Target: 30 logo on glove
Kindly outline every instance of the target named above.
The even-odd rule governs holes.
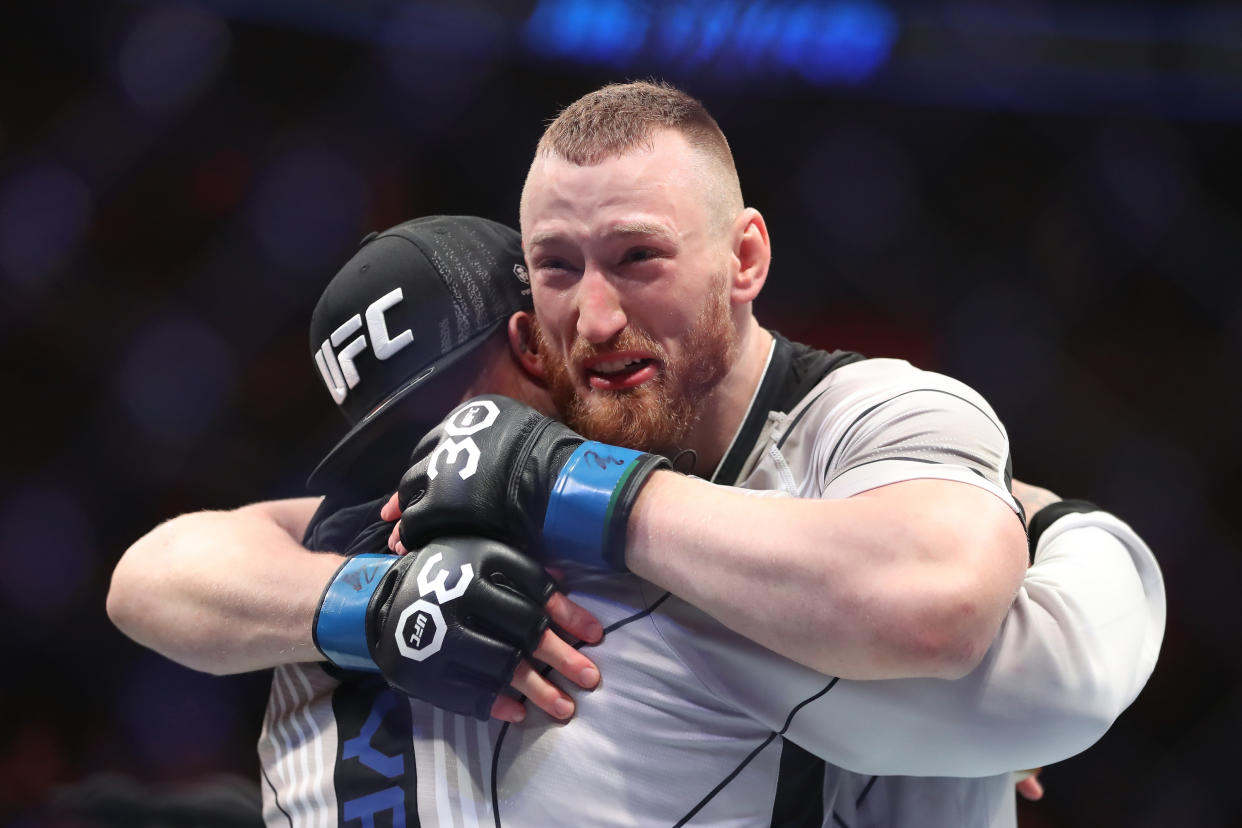
[[[503,543],[478,537],[455,537],[438,540],[405,556],[364,552],[347,559],[324,591],[313,627],[315,644],[333,664],[346,669],[380,672],[394,689],[449,710],[486,719],[499,691],[510,682],[523,656],[532,654],[550,621],[543,607],[556,586],[540,565]],[[368,535],[366,548],[374,548]]]
[[[444,556],[438,552],[428,558],[419,571],[416,580],[421,597],[403,611],[399,617],[394,635],[399,652],[404,656],[416,661],[422,661],[439,652],[445,638],[446,626],[440,607],[424,599],[433,593],[441,606],[463,595],[474,575],[473,565],[463,564],[455,586],[449,589],[444,586],[448,576],[447,570],[438,569],[435,580],[429,579],[429,572],[437,568]]]
[[[523,403],[498,395],[486,395],[464,402],[418,444],[399,487],[402,543],[409,549],[430,538],[465,533],[494,537],[550,557],[624,570],[626,524],[638,494],[653,472],[671,466],[664,457],[591,441]]]

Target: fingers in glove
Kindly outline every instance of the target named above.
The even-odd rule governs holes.
[[[546,570],[532,558],[502,543],[494,541],[478,541],[487,545],[488,568],[484,575],[491,581],[499,585],[508,587],[532,600],[536,604],[542,606],[555,590],[557,586]]]
[[[519,649],[476,629],[461,628],[456,631],[457,641],[455,645],[455,671],[458,676],[472,675],[476,677],[478,682],[487,682],[499,687],[511,678],[518,664],[522,654]]]
[[[556,635],[552,630],[545,630],[538,646],[534,651],[534,657],[548,665],[554,670],[585,689],[593,689],[599,684],[600,674],[594,663],[581,652]]]
[[[603,636],[602,624],[587,610],[570,599],[558,590],[552,594],[545,605],[545,609],[551,621],[572,636],[591,644],[599,643]]]
[[[571,717],[575,709],[573,701],[557,687],[536,672],[529,661],[523,660],[515,671],[511,685],[537,707],[554,718],[564,720]]]
[[[401,511],[399,503],[399,495],[395,491],[385,504],[381,507],[380,516],[382,520],[389,522],[394,522],[400,517]]]
[[[533,652],[548,624],[548,618],[541,607],[511,589],[496,585],[485,578],[474,584],[472,590],[464,597],[471,617],[470,624],[474,629],[522,650],[527,654]]]
[[[406,555],[408,550],[401,541],[400,536],[400,522],[393,525],[388,540],[388,548],[397,555]]]

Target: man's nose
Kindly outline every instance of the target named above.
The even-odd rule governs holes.
[[[626,327],[627,320],[615,285],[600,272],[594,269],[588,269],[580,282],[577,330],[580,337],[593,344],[606,342]]]

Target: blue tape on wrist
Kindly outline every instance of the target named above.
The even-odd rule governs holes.
[[[328,659],[341,668],[380,672],[371,656],[367,642],[366,627],[366,616],[369,603],[383,576],[399,558],[390,554],[364,553],[352,557],[344,563],[325,592],[316,619],[315,634],[318,647]]]
[[[588,440],[581,444],[568,459],[557,478],[550,496],[543,526],[543,536],[547,549],[553,557],[571,559],[596,567],[605,565],[603,553],[613,498],[620,485],[643,454],[633,450]]]

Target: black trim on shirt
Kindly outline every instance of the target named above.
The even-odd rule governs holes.
[[[1035,553],[1040,537],[1055,521],[1068,514],[1099,511],[1099,507],[1089,501],[1078,499],[1071,499],[1058,501],[1045,506],[1029,518],[1028,543],[1030,561],[1034,561]]]
[[[753,449],[762,436],[771,412],[790,412],[834,369],[866,359],[863,355],[849,351],[826,352],[800,343],[792,342],[776,331],[770,331],[774,340],[772,356],[745,419],[713,480],[722,485],[735,485]],[[782,750],[772,813],[772,825],[784,828],[800,825],[821,827],[823,815],[823,783],[826,771],[826,762],[787,740],[782,740]],[[692,817],[708,800],[704,800],[685,819]],[[770,743],[771,738],[755,750],[755,755]]]
[[[839,367],[865,358],[859,353],[838,350],[830,353],[791,341],[775,331],[770,331],[774,341],[772,357],[744,421],[738,432],[728,453],[721,463],[713,479],[717,484],[734,485],[750,453],[761,436],[770,412],[787,412],[795,406],[829,373]]]
[[[819,828],[823,825],[824,815],[823,785],[827,768],[826,761],[787,739],[783,739],[777,785],[770,824],[774,828],[791,828],[801,826]]]
[[[291,816],[279,802],[279,792],[268,776],[265,768],[260,763],[261,776],[271,790],[274,804],[284,816],[290,827],[293,828],[293,822]]]
[[[873,775],[856,799],[854,806],[856,812],[872,790],[879,777]],[[842,828],[851,828],[839,814],[834,811],[833,816],[834,821]]]
[[[792,708],[780,730],[771,732],[767,738],[754,749],[714,788],[675,824],[673,828],[679,828],[687,823],[691,819],[744,770],[747,765],[774,740],[785,733],[790,726],[795,715],[808,704],[820,698],[832,690],[840,678],[834,677],[825,687],[816,693],[800,702]],[[822,776],[820,782],[820,794],[822,797]]]

